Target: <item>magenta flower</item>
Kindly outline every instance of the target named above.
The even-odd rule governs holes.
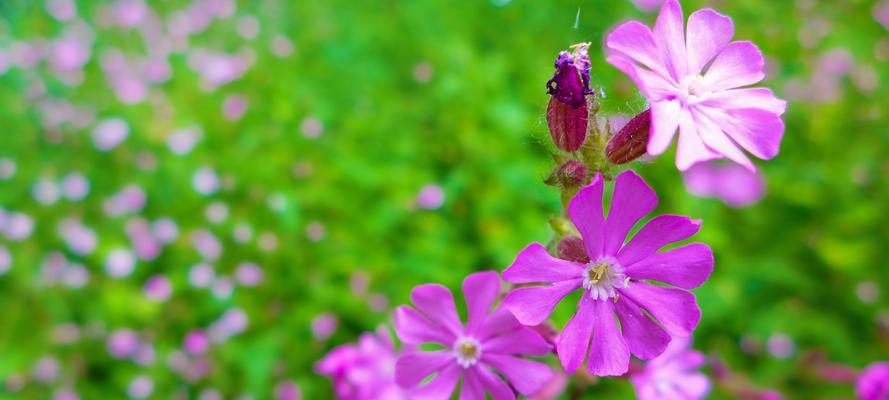
[[[369,333],[362,333],[357,343],[341,345],[333,349],[321,360],[315,366],[315,370],[320,374],[328,376],[332,379],[336,398],[344,400],[399,399],[407,399],[407,393],[395,383],[395,366],[397,358],[397,353],[388,329],[381,327],[375,334]]]
[[[864,369],[858,379],[856,386],[856,390],[857,398],[861,400],[884,400],[889,399],[889,362],[884,361],[873,363]]]
[[[617,176],[610,211],[605,219],[602,203],[604,181],[598,173],[590,185],[580,190],[568,206],[570,218],[582,236],[586,257],[580,260],[571,261],[553,258],[540,243],[533,243],[525,248],[503,274],[505,280],[514,284],[546,283],[516,288],[504,298],[504,304],[523,325],[535,326],[545,321],[562,298],[580,288],[583,292],[576,313],[563,330],[556,344],[556,349],[562,364],[568,373],[573,373],[586,358],[589,372],[601,376],[627,373],[631,353],[641,359],[648,360],[660,355],[670,341],[670,336],[688,337],[702,316],[694,295],[686,291],[697,287],[707,280],[713,268],[713,257],[709,247],[700,243],[693,243],[662,252],[656,252],[667,244],[688,238],[697,232],[701,222],[677,215],[661,215],[647,222],[627,244],[624,239],[635,224],[656,207],[658,200],[652,189],[634,172],[626,171]],[[646,280],[660,281],[677,288],[648,284]],[[620,320],[620,328],[615,320],[615,312]]]
[[[694,400],[704,398],[709,393],[711,384],[707,376],[698,370],[706,361],[706,357],[702,353],[695,351],[690,348],[691,339],[687,338],[674,338],[670,343],[664,353],[647,363],[642,371],[631,375],[630,380],[634,387],[639,400],[678,399]]]
[[[694,165],[683,173],[683,181],[689,193],[701,197],[712,197],[720,199],[727,205],[740,208],[756,204],[765,194],[766,188],[763,176],[757,171],[751,171],[741,165],[733,163],[724,163],[713,161]]]
[[[778,153],[785,125],[780,117],[785,112],[786,102],[777,99],[770,89],[746,87],[764,79],[764,60],[760,51],[753,43],[746,41],[730,42],[734,33],[732,20],[711,9],[698,10],[689,17],[687,36],[684,31],[682,10],[677,0],[668,0],[663,5],[653,31],[638,21],[629,21],[619,26],[609,34],[606,43],[609,55],[607,61],[628,75],[637,85],[651,104],[651,133],[647,148],[649,154],[658,155],[666,151],[678,128],[679,132],[676,166],[683,171],[698,162],[721,158],[727,158],[752,170],[754,166],[739,147],[761,159],[770,159]]]
[[[529,328],[522,326],[504,307],[498,307],[488,314],[500,291],[500,281],[496,272],[484,271],[467,276],[462,285],[468,311],[468,320],[464,326],[459,319],[452,294],[447,288],[436,284],[419,285],[412,291],[411,298],[415,308],[401,306],[396,309],[396,330],[399,338],[405,343],[412,345],[434,343],[445,347],[440,350],[423,352],[419,351],[401,355],[396,364],[396,383],[411,391],[411,399],[449,399],[454,391],[458,379],[462,377],[460,398],[485,399],[485,391],[497,399],[515,399],[514,390],[524,395],[535,393],[552,378],[552,371],[544,364],[519,357],[523,355],[543,356],[551,351],[551,346],[538,334]],[[425,378],[433,373],[435,378],[422,385]],[[506,378],[506,383],[498,377],[498,373]]]

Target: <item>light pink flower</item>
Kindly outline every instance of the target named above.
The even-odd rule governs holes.
[[[224,100],[222,108],[224,117],[230,121],[237,121],[242,117],[247,110],[248,104],[247,99],[242,95],[229,95]]]
[[[58,21],[61,22],[66,22],[76,17],[77,15],[77,8],[74,0],[47,0],[45,4],[48,14]]]
[[[598,173],[590,185],[580,190],[567,207],[570,218],[582,237],[586,258],[570,261],[552,257],[542,244],[532,243],[519,253],[510,267],[502,273],[505,280],[517,285],[534,284],[513,289],[504,299],[504,306],[525,326],[535,326],[544,323],[558,303],[570,293],[580,289],[582,294],[575,314],[562,331],[556,346],[560,361],[568,373],[573,373],[586,358],[589,373],[600,376],[617,376],[627,372],[631,354],[643,360],[653,359],[664,351],[672,336],[688,336],[696,327],[701,317],[695,296],[688,291],[706,282],[713,268],[712,250],[703,243],[693,243],[660,252],[666,245],[691,237],[699,230],[701,221],[675,215],[661,215],[650,220],[625,244],[626,238],[633,226],[656,208],[658,201],[655,192],[637,175],[628,169],[616,178],[610,209],[606,219],[603,208],[604,181]],[[662,282],[672,286],[652,285],[649,281]]]
[[[133,399],[144,399],[150,396],[154,389],[154,383],[152,379],[145,375],[140,375],[131,380],[127,387],[127,395]]]
[[[162,275],[153,275],[145,283],[143,287],[143,292],[145,296],[151,300],[161,302],[165,301],[170,298],[172,291],[172,285],[168,277]]]
[[[881,24],[885,29],[889,30],[889,0],[883,0],[874,5],[873,9],[873,13],[875,20]]]
[[[302,400],[302,393],[298,384],[291,380],[280,381],[275,387],[274,392],[274,400]]]
[[[436,184],[427,184],[422,187],[416,197],[416,204],[421,208],[430,210],[440,208],[443,204],[445,200],[445,194],[443,188]]]
[[[643,400],[675,399],[692,400],[703,399],[710,391],[711,384],[708,377],[698,369],[707,361],[702,353],[692,350],[690,346],[691,338],[673,338],[664,353],[647,363],[642,370],[631,375],[630,380],[634,387],[638,399]]]
[[[698,10],[689,17],[687,35],[684,29],[682,9],[677,0],[667,0],[661,10],[653,31],[638,21],[625,22],[610,33],[606,41],[609,62],[629,76],[649,101],[652,113],[651,132],[647,148],[649,155],[660,155],[666,150],[679,129],[676,165],[681,170],[686,170],[696,163],[721,158],[727,158],[752,170],[756,169],[741,148],[761,159],[770,159],[778,153],[785,126],[780,117],[785,111],[786,103],[776,98],[770,89],[746,87],[763,80],[765,62],[760,51],[753,43],[746,41],[731,42],[734,32],[732,20],[711,9]]]
[[[125,120],[118,118],[110,118],[102,121],[92,130],[92,137],[96,148],[101,151],[106,152],[111,150],[117,146],[125,140],[129,134],[130,128],[128,124]]]
[[[311,322],[310,326],[313,336],[320,340],[324,340],[330,337],[336,330],[339,324],[338,318],[333,314],[328,312],[324,312],[315,317]]]
[[[409,352],[400,356],[396,364],[396,382],[402,387],[410,390],[411,399],[448,399],[454,393],[458,379],[462,380],[460,391],[460,399],[484,399],[486,391],[496,399],[515,399],[514,390],[524,395],[534,394],[551,379],[553,373],[547,365],[522,356],[542,356],[550,353],[551,347],[540,335],[531,329],[523,326],[502,306],[492,307],[500,292],[500,279],[495,271],[484,271],[468,275],[463,282],[463,291],[466,301],[468,318],[465,325],[460,321],[452,293],[442,285],[426,284],[415,287],[410,296],[415,308],[400,305],[396,311],[396,331],[402,342],[412,345],[434,343],[443,347],[439,350]],[[425,383],[426,378],[434,374],[434,378]]]
[[[691,194],[702,197],[712,197],[720,199],[726,204],[733,207],[745,207],[757,203],[765,194],[766,189],[764,178],[758,171],[754,172],[738,164],[713,161],[696,164],[683,173],[683,180],[687,189]]]

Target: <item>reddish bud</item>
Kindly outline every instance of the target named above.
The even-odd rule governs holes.
[[[588,174],[587,167],[581,162],[573,160],[568,160],[558,167],[545,182],[550,185],[562,187],[573,187],[582,185],[585,181]]]
[[[590,259],[586,251],[582,238],[575,236],[567,236],[560,240],[557,246],[557,254],[559,258],[566,260],[585,264],[590,262]]]
[[[547,109],[547,121],[550,133],[553,141],[559,149],[569,152],[577,151],[583,143],[586,137],[588,122],[588,108],[585,103],[579,107],[574,107],[570,104],[564,103],[551,96]]]
[[[645,110],[630,120],[609,142],[606,147],[606,156],[609,162],[618,165],[630,162],[645,154],[646,154],[650,131],[650,110]]]

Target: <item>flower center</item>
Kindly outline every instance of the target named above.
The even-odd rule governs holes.
[[[711,93],[706,86],[704,79],[700,74],[687,76],[680,84],[680,100],[686,105],[693,105],[706,100],[710,97]]]
[[[616,288],[626,288],[629,283],[629,278],[623,274],[623,269],[613,258],[605,257],[589,263],[583,274],[583,285],[584,289],[588,290],[592,299],[597,300],[607,300],[617,295]]]
[[[478,340],[471,337],[462,337],[456,341],[453,350],[459,365],[464,368],[467,368],[477,363],[481,357],[481,345]]]

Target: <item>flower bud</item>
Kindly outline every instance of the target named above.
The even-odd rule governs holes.
[[[558,258],[579,263],[589,263],[590,261],[589,257],[587,254],[582,238],[575,236],[565,236],[557,245],[557,254]]]
[[[586,95],[592,95],[593,91],[589,87],[591,67],[586,44],[576,45],[572,52],[562,51],[555,62],[556,71],[553,76],[547,83],[547,94],[552,95],[547,108],[547,122],[553,140],[557,147],[565,151],[572,152],[578,150],[583,143],[586,136],[588,121],[588,106]]]
[[[606,157],[609,162],[618,165],[630,162],[645,154],[646,154],[650,131],[650,110],[645,110],[630,120],[609,142],[606,147]]]
[[[585,182],[588,174],[588,168],[582,163],[575,160],[567,160],[555,170],[545,182],[548,184],[565,188],[580,186]]]

